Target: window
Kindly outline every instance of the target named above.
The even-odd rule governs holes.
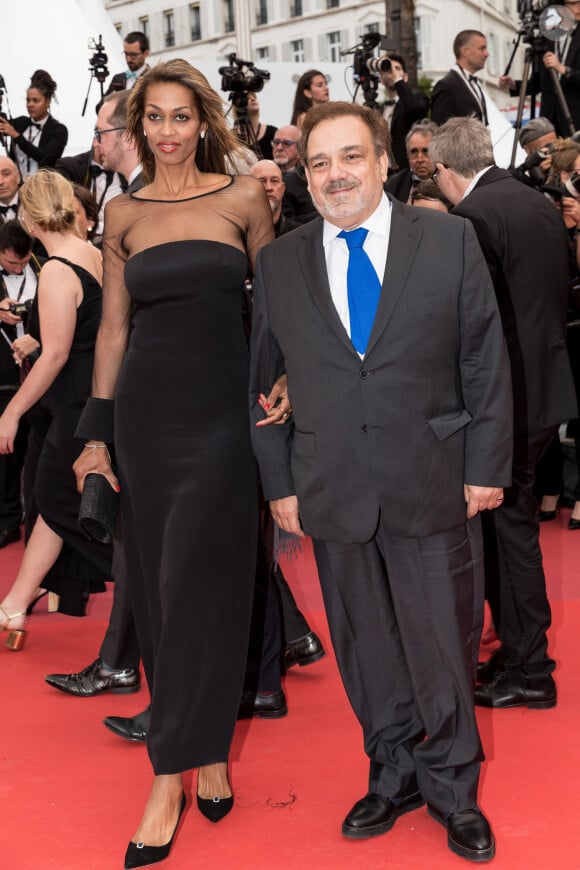
[[[374,22],[372,23],[366,24],[364,27],[364,33],[380,33],[380,27],[378,22]]]
[[[268,13],[267,0],[259,0],[258,4],[257,21],[257,26],[264,25],[268,23]]]
[[[301,39],[290,41],[290,61],[295,63],[304,62],[306,58],[305,57],[304,41],[305,40]]]
[[[327,50],[327,61],[339,63],[341,60],[340,54],[341,44],[340,31],[330,33],[326,35]]]
[[[487,38],[487,45],[489,52],[489,57],[487,63],[487,72],[493,76],[499,75],[500,64],[498,36],[494,33],[488,33]]]
[[[139,19],[140,29],[143,34],[149,38],[150,34],[150,23],[148,17],[143,17]]]
[[[164,22],[164,43],[167,48],[175,45],[175,36],[174,15],[173,10],[163,12]]]
[[[190,35],[191,41],[197,41],[202,39],[201,22],[201,13],[199,4],[190,5]]]
[[[233,5],[233,0],[225,0],[224,5],[224,28],[225,32],[229,33],[235,31],[235,25]]]
[[[512,5],[512,0],[504,0],[504,13],[511,16],[513,12]]]
[[[302,7],[302,0],[295,0],[290,6],[290,17],[298,17],[303,15]]]
[[[122,36],[123,34],[124,28],[122,23],[115,23],[114,26],[118,34]]]
[[[255,57],[257,61],[270,61],[270,50],[268,46],[264,46],[266,47],[261,47],[256,49]]]
[[[334,8],[338,8],[339,6],[339,0],[326,0],[326,8],[329,9]]]

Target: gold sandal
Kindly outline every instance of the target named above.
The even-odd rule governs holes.
[[[10,621],[20,616],[26,616],[25,612],[22,612],[11,615],[8,614],[0,604],[0,610],[5,618],[5,620],[1,626],[0,631],[4,632],[4,631],[8,632],[8,637],[6,641],[8,648],[14,651],[18,651],[22,649],[26,639],[27,631],[24,629],[10,629],[9,626]]]

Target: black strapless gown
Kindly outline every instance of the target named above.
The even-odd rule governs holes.
[[[118,553],[129,587],[144,665],[153,700],[148,745],[155,774],[168,774],[211,763],[226,761],[236,720],[245,665],[255,567],[257,524],[257,472],[251,448],[247,397],[248,351],[242,320],[242,293],[248,258],[235,247],[219,242],[195,240],[164,243],[144,250],[127,260],[124,279],[134,306],[133,327],[115,393],[115,441],[121,490],[123,544]]]

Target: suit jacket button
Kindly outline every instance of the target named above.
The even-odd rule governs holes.
[[[367,432],[367,426],[368,425],[364,424],[361,426],[361,430],[365,433]]]
[[[360,377],[364,379],[368,378],[369,374],[369,372],[368,371],[363,369],[360,373]]]

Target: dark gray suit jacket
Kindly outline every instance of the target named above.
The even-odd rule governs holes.
[[[290,424],[251,429],[267,500],[297,494],[304,531],[320,539],[360,543],[373,537],[381,511],[383,523],[392,534],[416,538],[449,530],[465,522],[464,484],[504,486],[510,484],[512,449],[511,387],[508,360],[492,283],[471,224],[427,209],[415,209],[392,200],[392,219],[388,258],[378,310],[364,361],[355,352],[331,299],[322,242],[322,220],[316,220],[268,245],[258,256],[254,288],[254,320],[252,334],[251,406],[254,421],[264,418],[256,397],[286,369],[293,412]]]

